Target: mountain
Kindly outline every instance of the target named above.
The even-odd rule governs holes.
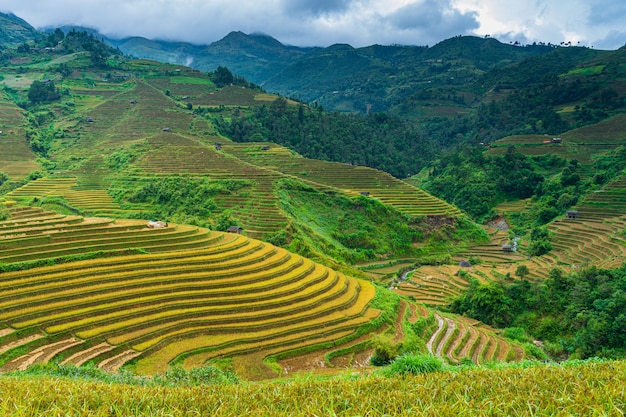
[[[344,44],[307,48],[285,45],[267,34],[246,34],[242,32],[231,32],[222,39],[207,45],[194,45],[182,42],[156,41],[138,37],[119,39],[103,38],[106,42],[130,56],[190,66],[206,72],[222,66],[269,91],[308,102],[316,102],[330,109],[350,112],[385,111],[401,104],[403,100],[419,91],[437,86],[466,84],[484,73],[522,60],[528,57],[549,53],[555,48],[550,45],[538,45],[520,46],[504,44],[495,39],[466,36],[445,40],[431,47],[421,46],[379,45],[357,48]]]
[[[40,37],[42,35],[35,28],[22,19],[12,14],[0,13],[0,44],[17,45]]]

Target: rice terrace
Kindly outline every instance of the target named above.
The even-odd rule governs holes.
[[[0,13],[0,77],[0,415],[369,415],[622,415],[626,410],[626,264],[626,52],[550,45],[512,46],[488,38],[458,37],[431,48],[356,49],[348,54],[344,47],[291,49],[263,38],[258,52],[280,47],[313,68],[321,62],[337,71],[373,61],[381,67],[368,73],[387,93],[388,111],[342,112],[374,87],[352,88],[341,101],[307,100],[275,94],[252,81],[263,69],[237,76],[224,66],[206,70],[143,58],[79,29],[38,32],[15,15]],[[428,83],[408,82],[405,72],[383,77],[395,65],[416,70]],[[320,71],[317,88],[337,88]],[[295,60],[283,76],[305,64]],[[232,33],[224,53],[235,49]],[[239,69],[253,64],[243,55]],[[465,82],[441,75],[450,71]]]

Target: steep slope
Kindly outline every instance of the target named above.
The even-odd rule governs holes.
[[[30,172],[40,168],[40,164],[35,161],[37,157],[33,152],[29,146],[24,129],[26,121],[21,109],[12,102],[0,95],[0,150],[0,171],[12,177],[21,177],[26,175]]]
[[[13,14],[0,13],[0,44],[17,45],[40,37],[41,35],[38,31],[25,21]]]

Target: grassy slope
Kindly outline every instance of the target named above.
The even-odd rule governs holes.
[[[94,416],[114,415],[135,416],[172,416],[195,415],[230,416],[308,416],[312,415],[425,416],[461,416],[522,415],[544,416],[563,415],[622,415],[626,408],[626,398],[623,387],[626,382],[626,362],[595,362],[564,365],[537,365],[530,367],[510,367],[502,369],[466,369],[461,372],[450,371],[400,378],[389,378],[378,375],[325,379],[303,377],[292,380],[251,384],[247,383],[191,387],[135,386],[35,376],[0,377],[0,391],[5,399],[0,404],[0,413],[23,417],[39,415]]]

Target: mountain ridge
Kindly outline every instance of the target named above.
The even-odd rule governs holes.
[[[568,49],[561,46],[541,43],[529,45],[505,44],[492,37],[459,36],[443,40],[432,46],[404,45],[372,45],[358,48],[339,43],[325,47],[303,47],[284,44],[269,34],[261,33],[247,34],[241,31],[232,31],[221,39],[207,44],[194,44],[186,42],[153,39],[137,36],[118,38],[101,34],[95,29],[76,26],[63,26],[62,31],[84,30],[131,57],[150,59],[166,63],[189,66],[202,71],[212,71],[221,66],[271,92],[309,103],[315,102],[330,110],[361,113],[389,111],[402,117],[409,117],[416,112],[430,112],[437,103],[419,97],[428,96],[434,88],[445,90],[445,95],[458,97],[472,95],[465,87],[486,72],[521,62],[529,57],[546,55],[557,49]],[[418,97],[417,107],[404,105],[407,99],[414,101],[410,97]],[[25,29],[31,26],[21,21]],[[465,91],[458,91],[460,84]]]

